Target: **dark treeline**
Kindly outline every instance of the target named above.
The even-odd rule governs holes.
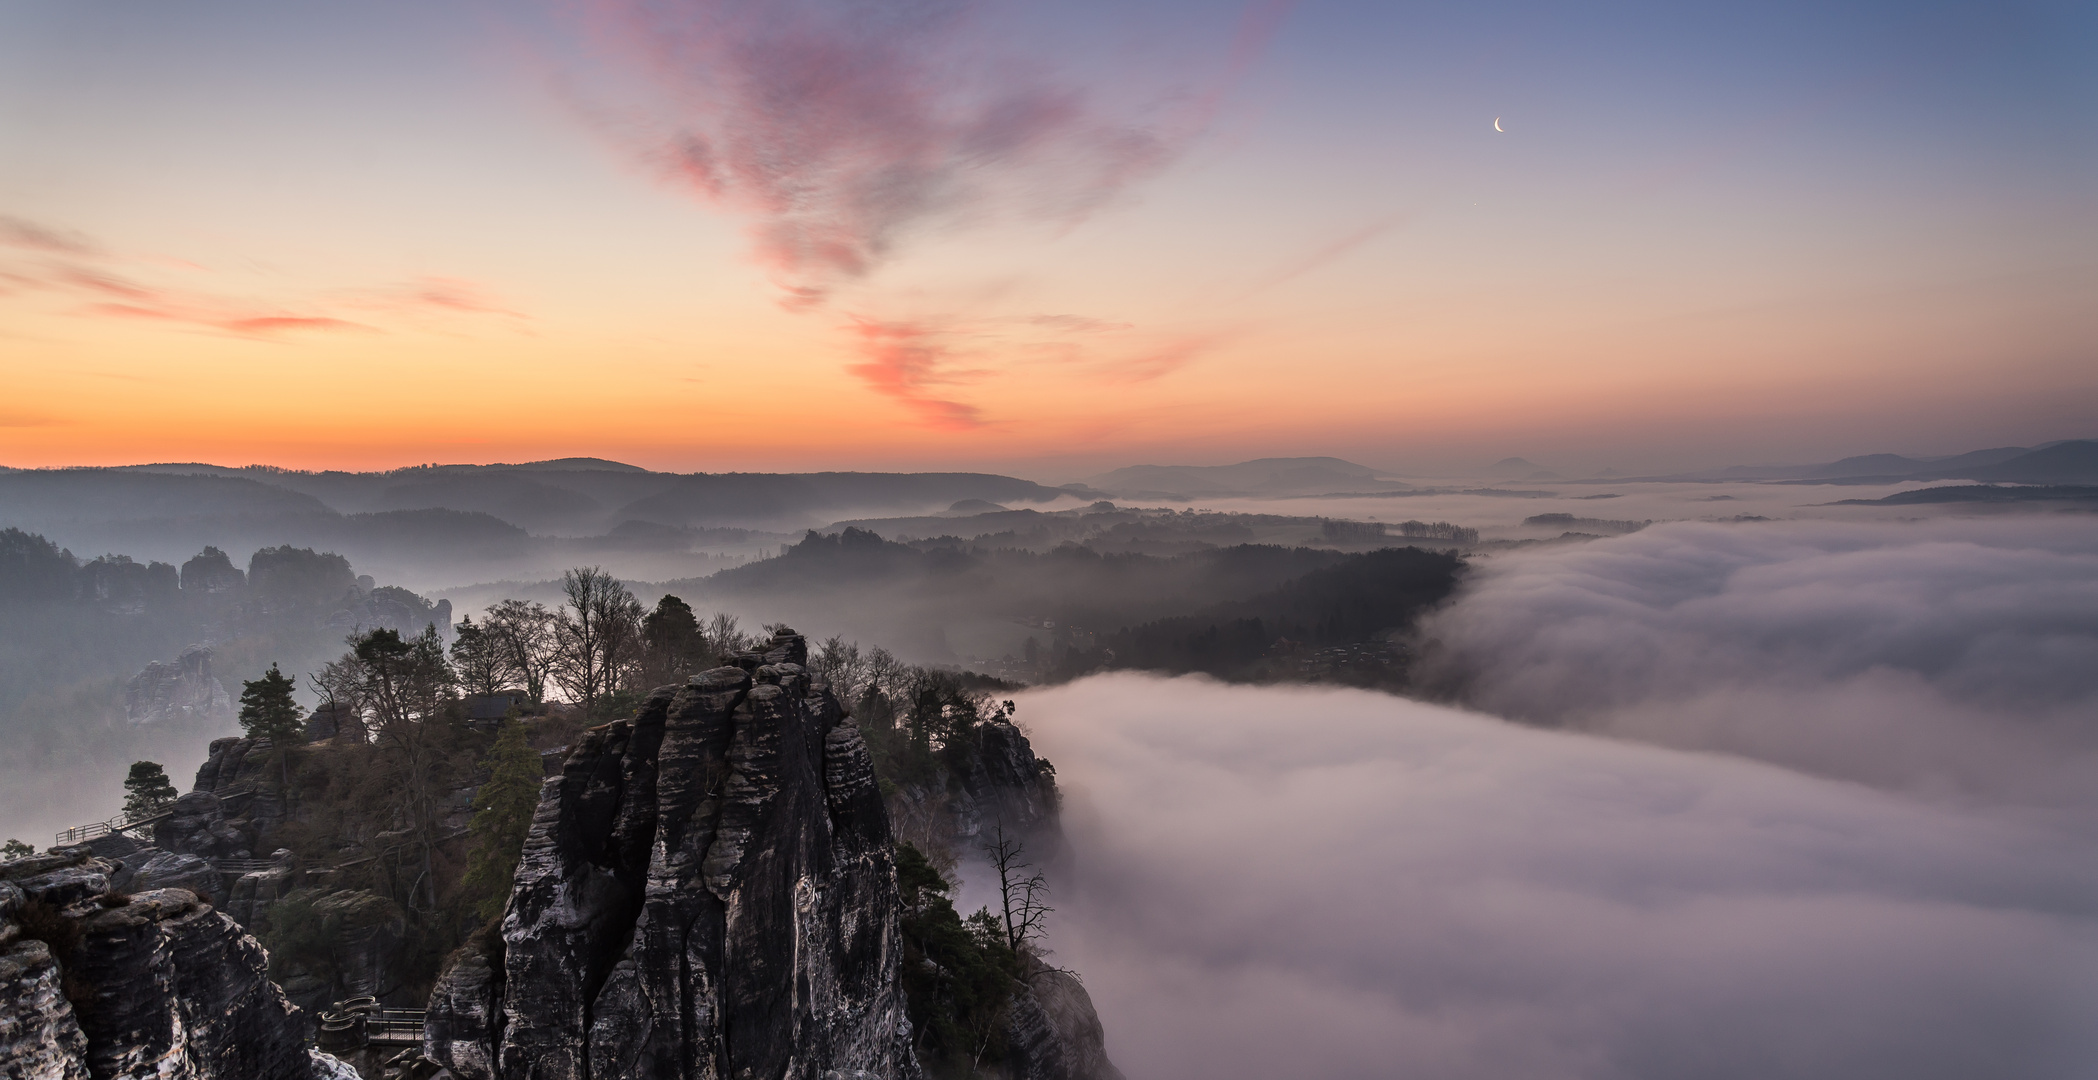
[[[341,555],[285,546],[263,548],[240,560],[209,546],[178,565],[139,561],[113,554],[82,560],[36,533],[0,529],[0,726],[8,751],[0,757],[0,781],[9,814],[62,812],[71,824],[93,819],[96,798],[115,794],[114,779],[132,760],[196,761],[201,738],[231,728],[231,706],[170,714],[136,684],[150,663],[172,664],[193,646],[209,646],[183,688],[196,692],[216,677],[229,691],[277,662],[294,674],[316,669],[352,628],[387,626],[413,631],[435,622],[449,628],[450,611],[407,590],[381,585],[355,574]]]
[[[848,528],[830,536],[812,532],[778,557],[678,585],[686,594],[731,606],[762,604],[796,622],[840,628],[854,635],[898,642],[920,655],[966,652],[967,644],[950,639],[946,628],[989,619],[1030,627],[1027,647],[997,673],[1030,681],[1067,678],[1102,669],[1137,668],[1175,672],[1205,672],[1228,678],[1272,678],[1325,673],[1319,650],[1387,640],[1452,591],[1463,562],[1453,555],[1408,547],[1354,553],[1305,547],[1240,545],[1165,556],[1101,552],[1074,544],[1043,552],[960,544],[929,546],[891,542],[870,531]],[[1396,664],[1381,664],[1376,683],[1392,683]]]
[[[1316,675],[1369,685],[1404,685],[1403,647],[1388,637],[1451,594],[1463,563],[1453,555],[1404,547],[1353,555],[1249,599],[1210,606],[1199,613],[1154,621],[1098,635],[1090,647],[1068,644],[1051,660],[1051,678],[1071,678],[1098,670],[1127,668],[1180,674],[1198,672],[1225,678],[1258,680]],[[1357,657],[1351,670],[1343,657],[1320,656],[1329,650],[1373,641],[1385,646],[1386,661],[1373,650]]]
[[[1336,551],[1263,545],[1240,545],[1167,556],[1100,552],[1074,543],[1045,552],[961,544],[922,547],[891,542],[870,531],[848,528],[830,536],[810,531],[800,543],[784,548],[778,558],[726,570],[706,579],[677,584],[707,597],[783,599],[838,597],[850,603],[867,597],[901,601],[897,621],[908,623],[912,614],[1040,615],[1090,626],[1115,626],[1183,613],[1210,601],[1248,598],[1316,569],[1344,562],[1349,556]]]

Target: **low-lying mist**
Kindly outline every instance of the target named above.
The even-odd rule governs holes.
[[[1081,973],[1107,1027],[1109,1054],[1135,1080],[1296,1076],[1486,1078],[2086,1077],[2098,1043],[2098,841],[1986,811],[1952,808],[1743,760],[1512,724],[1490,717],[1354,690],[1230,687],[1203,679],[1115,674],[1024,694],[1019,712],[1066,789],[1067,864],[1060,868],[1052,959]]]
[[[1480,560],[1454,601],[1425,622],[1426,688],[1497,715],[1685,747],[1729,752],[1883,787],[1993,802],[2092,810],[2098,807],[2098,519],[2013,517],[1875,524],[1820,522],[1661,525],[1629,536]]]

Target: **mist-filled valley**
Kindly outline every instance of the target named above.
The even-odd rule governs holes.
[[[1352,690],[1224,686],[1204,680],[1117,674],[1026,694],[1019,703],[1066,786],[1070,854],[1051,937],[1057,961],[1082,972],[1103,1017],[1139,1020],[1108,1045],[1129,1076],[1208,1077],[2070,1077],[2084,1075],[2098,1049],[2089,1019],[2098,995],[2098,850],[2087,824],[2053,829],[1746,761],[1523,727],[1486,716]]]
[[[2098,1080],[2098,8],[2082,3],[1298,3],[1293,0],[594,0],[588,3],[0,3],[0,1067],[13,1080]]]
[[[1402,479],[1317,461],[1148,471],[1118,490],[1114,473],[1058,487],[984,474],[674,477],[594,462],[376,475],[177,468],[6,472],[0,512],[0,834],[41,847],[70,826],[118,827],[139,761],[229,807],[189,836],[219,865],[265,876],[258,835],[320,886],[229,900],[275,957],[269,973],[312,1009],[354,992],[434,1008],[505,908],[486,853],[524,842],[528,800],[499,837],[478,824],[496,790],[514,795],[681,705],[653,687],[716,685],[728,660],[854,717],[895,830],[910,956],[941,957],[914,988],[920,1057],[939,1076],[994,1075],[1025,1060],[1022,1040],[967,1046],[967,1029],[1017,1014],[1013,987],[1076,971],[1114,1063],[1129,1077],[2077,1076],[2098,1051],[2089,1024],[2098,996],[2098,518],[2087,487],[1888,478]],[[987,933],[1002,900],[986,840],[1022,819],[1040,878],[1037,920],[1003,952],[940,933]],[[276,676],[310,746],[297,768],[255,736],[253,695]],[[340,935],[394,910],[380,953]],[[265,779],[286,794],[232,810]]]

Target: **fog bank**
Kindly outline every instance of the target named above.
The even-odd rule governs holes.
[[[1067,791],[1068,862],[1059,876],[1053,959],[1082,973],[1107,1027],[1110,1054],[1132,1079],[1296,1077],[2063,1077],[2088,1075],[2098,1036],[2098,843],[1750,762],[1533,728],[1363,691],[1228,687],[1201,679],[1110,675],[1023,695],[1020,714]]]
[[[1675,523],[1608,540],[1482,560],[1455,602],[1426,622],[1428,687],[1491,713],[1692,748],[1719,750],[1891,788],[1993,802],[2091,809],[2098,806],[2098,518],[2007,517],[1878,524],[1798,521],[1732,524]]]

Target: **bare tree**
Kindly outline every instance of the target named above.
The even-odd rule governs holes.
[[[467,693],[485,696],[494,695],[513,685],[518,674],[509,649],[489,624],[474,625],[469,617],[462,618],[455,629],[455,638],[450,648],[450,656],[460,684]]]
[[[751,636],[739,630],[737,617],[726,613],[718,612],[709,620],[705,631],[708,642],[717,655],[725,657],[749,648],[755,643]]]
[[[369,731],[364,721],[364,706],[361,693],[362,671],[353,653],[325,664],[319,673],[307,673],[309,687],[322,699],[315,714],[324,713],[335,722],[337,735],[359,743],[369,742]]]
[[[1002,902],[1004,930],[1008,946],[1017,952],[1043,936],[1046,915],[1053,910],[1044,902],[1049,887],[1045,874],[1024,859],[1024,843],[1007,836],[1000,823],[995,825],[991,839],[981,846],[998,874]]]
[[[812,657],[812,667],[826,678],[839,698],[848,702],[855,700],[866,681],[867,664],[857,643],[848,643],[840,636],[834,635],[822,642]]]
[[[540,604],[516,599],[507,599],[489,609],[483,623],[483,631],[505,656],[513,674],[523,681],[528,697],[536,703],[543,700],[554,657],[556,615]]]
[[[625,586],[599,567],[585,567],[566,572],[563,585],[569,603],[555,616],[552,676],[583,709],[586,717],[593,716],[600,700],[618,688],[622,672],[637,657],[643,608]]]
[[[405,820],[422,849],[422,874],[417,883],[423,888],[426,910],[436,910],[435,876],[432,857],[441,810],[442,768],[447,751],[443,715],[454,698],[456,679],[433,625],[416,637],[404,640],[395,629],[379,629],[349,636],[350,652],[341,659],[339,672],[354,677],[353,697],[374,735],[387,767],[399,817]]]

